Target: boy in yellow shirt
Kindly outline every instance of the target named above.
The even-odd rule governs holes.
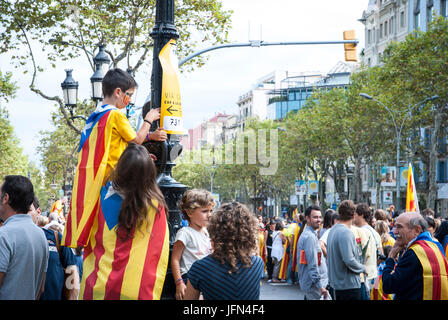
[[[62,245],[74,248],[87,245],[98,208],[98,202],[101,188],[105,183],[108,176],[129,143],[142,144],[148,137],[150,140],[149,132],[152,122],[160,119],[160,109],[153,109],[146,114],[142,127],[136,132],[131,126],[122,110],[128,105],[136,87],[136,82],[128,73],[118,68],[108,70],[102,81],[102,87],[104,99],[102,105],[97,107],[87,121],[81,136],[77,168],[73,186],[71,205],[63,238]],[[153,135],[159,140],[167,139],[165,134],[160,127]]]

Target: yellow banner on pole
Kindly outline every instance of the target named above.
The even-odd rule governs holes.
[[[160,52],[159,57],[163,72],[162,81],[161,108],[160,127],[164,128],[168,134],[184,134],[182,115],[180,88],[178,76],[178,61],[176,51],[176,39],[171,39],[162,49]]]

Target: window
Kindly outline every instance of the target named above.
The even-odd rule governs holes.
[[[447,4],[447,0],[441,0],[441,14],[443,17],[447,17],[448,9]]]
[[[379,36],[380,40],[383,36],[383,24],[380,24]]]
[[[405,15],[403,10],[401,13],[400,11],[400,27],[403,28],[405,27]]]
[[[439,161],[438,163],[437,170],[438,168],[437,177],[437,182],[442,183],[443,183],[447,182],[446,167],[446,162],[444,161]]]
[[[416,30],[420,29],[420,0],[417,0],[416,3],[414,10],[414,30]]]
[[[387,37],[388,31],[388,23],[389,22],[385,21],[384,26],[384,36]]]
[[[371,30],[368,30],[367,41],[368,44],[371,44]]]
[[[389,21],[389,34],[392,34],[393,32],[393,17],[391,17]]]
[[[434,9],[433,0],[427,0],[427,4],[426,17],[427,24],[428,24],[432,21]]]

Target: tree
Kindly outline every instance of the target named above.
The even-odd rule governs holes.
[[[130,1],[118,0],[104,1],[92,0],[44,1],[24,0],[18,1],[0,0],[0,27],[2,31],[2,43],[0,53],[12,53],[12,62],[19,66],[32,65],[32,75],[30,89],[43,98],[55,102],[69,127],[79,134],[80,130],[64,107],[63,101],[59,96],[46,93],[39,89],[37,78],[39,73],[43,72],[45,63],[36,60],[35,51],[39,50],[46,53],[52,68],[56,68],[57,62],[70,60],[82,55],[86,57],[94,71],[92,56],[99,44],[107,44],[107,53],[112,61],[111,68],[124,64],[126,68],[136,73],[150,58],[152,51],[152,41],[150,36],[155,20],[155,0],[140,0]],[[186,56],[195,50],[198,45],[221,43],[226,41],[229,28],[231,11],[224,10],[220,0],[185,0],[176,2],[176,22],[180,37],[177,44],[179,56]],[[205,63],[203,57],[197,57],[185,65],[184,70],[190,70]]]
[[[3,74],[0,70],[0,156],[0,177],[7,175],[15,174],[26,175],[27,173],[28,161],[27,157],[23,154],[23,150],[19,146],[19,141],[14,133],[14,129],[9,120],[9,114],[7,109],[1,105],[3,102],[7,102],[14,97],[17,87],[15,83],[11,81],[11,74],[9,73]]]
[[[415,139],[424,148],[417,149],[415,154],[427,165],[428,178],[427,189],[427,207],[434,209],[437,192],[436,170],[442,136],[448,120],[447,114],[448,98],[448,21],[439,15],[430,23],[426,32],[417,31],[408,35],[404,41],[399,43],[393,43],[385,50],[384,61],[385,78],[397,88],[395,95],[409,97],[413,104],[438,94],[439,98],[423,106],[420,110],[416,110],[415,122],[413,122],[414,128],[419,128],[419,121],[422,127],[428,127],[431,131],[427,162],[425,159],[425,146],[420,139]]]

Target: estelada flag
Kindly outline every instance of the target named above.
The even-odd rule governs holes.
[[[287,280],[287,276],[288,276],[287,272],[290,256],[288,248],[288,244],[289,240],[287,240],[283,245],[283,257],[281,263],[279,274],[279,279],[283,280]]]
[[[406,211],[409,212],[419,212],[419,207],[418,203],[417,192],[415,184],[414,176],[411,163],[410,165],[409,163],[408,176],[407,192],[406,203]]]
[[[79,149],[78,161],[73,186],[71,203],[62,240],[61,245],[73,248],[86,245],[89,239],[94,218],[98,210],[98,203],[101,187],[103,186],[105,175],[112,133],[112,127],[107,125],[108,119],[112,111],[117,109],[116,107],[109,105],[98,106],[88,119],[82,132]]]
[[[297,246],[299,238],[299,234],[301,226],[297,223],[297,225],[294,231],[293,246],[292,265],[292,270],[293,272],[297,272]]]
[[[128,240],[117,235],[116,228],[123,198],[112,186],[110,181],[101,190],[98,215],[95,217],[92,229],[92,236],[84,252],[83,274],[80,291],[80,299],[89,300],[95,299],[126,300],[159,300],[165,279],[169,256],[169,231],[164,207],[153,201],[154,207],[149,207],[146,217],[141,226],[135,228]]]

